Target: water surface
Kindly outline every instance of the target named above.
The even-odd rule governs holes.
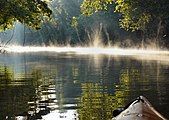
[[[22,119],[20,118],[33,119],[58,120],[110,120],[112,117],[112,111],[117,108],[125,106],[130,101],[140,95],[147,97],[148,99],[158,111],[169,119],[169,63],[160,61],[155,59],[151,60],[140,59],[134,59],[136,57],[104,55],[80,55],[64,53],[40,52],[35,53],[24,53],[16,54],[14,53],[1,55],[0,58],[0,119]]]

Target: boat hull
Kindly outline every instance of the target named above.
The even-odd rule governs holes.
[[[141,96],[139,97],[134,101],[123,111],[118,115],[111,120],[168,120],[165,118],[153,108],[149,101],[145,98],[145,97]]]

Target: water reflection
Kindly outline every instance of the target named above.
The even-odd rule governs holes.
[[[27,103],[31,97],[35,95],[34,90],[35,89],[31,86],[31,82],[27,79],[26,81],[26,78],[18,80],[14,79],[14,75],[13,70],[6,66],[1,66],[0,73],[0,107],[1,105],[0,114],[0,119],[14,119],[16,115],[20,115],[18,114],[23,113],[26,111],[27,111],[28,107]]]
[[[89,119],[95,120],[99,120],[103,119],[107,120],[111,120],[112,116],[113,118],[112,114],[113,110],[119,107],[125,106],[124,105],[123,98],[121,99],[120,97],[125,97],[119,92],[117,92],[113,95],[110,94],[106,91],[108,90],[107,87],[109,86],[98,85],[100,84],[94,83],[85,83],[83,84],[82,85],[82,94],[79,101],[80,101],[79,104],[80,108],[79,110],[78,108],[79,120],[91,120]]]
[[[164,116],[168,117],[169,108],[167,107],[169,104],[169,96],[168,98],[169,90],[169,66],[156,61],[147,61],[141,60],[139,61],[131,59],[127,57],[120,57],[116,58],[111,56],[96,56],[86,55],[60,54],[32,53],[34,54],[15,54],[0,56],[1,65],[0,70],[0,119],[22,119],[35,120],[33,119],[58,120],[89,120],[87,119],[100,120],[104,119],[108,120],[112,118],[112,111],[118,107],[122,107],[128,103],[131,100],[140,95],[144,95],[151,101],[155,108],[161,112]]]

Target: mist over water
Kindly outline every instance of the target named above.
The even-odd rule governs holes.
[[[0,92],[5,89],[6,95],[11,94],[9,99],[5,95],[1,95],[1,104],[9,104],[9,108],[2,107],[3,114],[0,118],[20,118],[54,120],[57,118],[58,120],[62,119],[69,120],[70,118],[75,119],[81,119],[94,117],[97,119],[110,119],[113,117],[111,113],[116,108],[125,106],[130,101],[140,95],[145,95],[162,114],[168,117],[166,114],[169,110],[164,106],[168,106],[168,84],[167,80],[168,76],[169,55],[169,51],[152,48],[142,48],[138,49],[137,47],[129,48],[123,48],[116,46],[110,44],[106,45],[102,42],[102,38],[100,30],[97,30],[91,34],[91,42],[88,46],[84,45],[78,46],[73,46],[69,45],[63,46],[57,45],[59,46],[30,46],[12,45],[1,46],[1,52],[5,52],[0,57],[0,63],[2,66],[0,70],[0,74],[7,76],[3,77],[2,75],[1,87]],[[10,111],[11,107],[18,110],[16,111]],[[17,101],[9,101],[15,97],[16,97]],[[10,91],[19,91],[20,94]],[[7,90],[6,86],[11,86]],[[153,102],[154,99],[159,102]]]
[[[44,52],[49,52],[57,54],[60,53],[74,54],[83,55],[98,55],[119,56],[126,56],[134,59],[141,60],[154,61],[158,61],[164,64],[169,64],[169,51],[167,50],[159,49],[159,46],[158,48],[151,42],[143,48],[135,46],[133,47],[131,40],[126,40],[126,41],[119,46],[118,44],[114,43],[114,45],[110,44],[112,43],[107,43],[107,45],[103,43],[103,39],[102,35],[103,25],[101,24],[97,27],[94,28],[92,32],[88,35],[89,42],[87,46],[85,44],[80,46],[76,45],[72,47],[71,46],[70,44],[65,45],[61,46],[62,45],[34,46],[28,46],[16,45],[18,44],[22,44],[23,40],[20,39],[22,39],[27,40],[23,37],[25,37],[25,33],[22,33],[29,30],[25,28],[24,27],[24,26],[18,23],[16,23],[15,27],[11,33],[13,35],[9,44],[5,45],[4,46],[2,41],[1,45],[2,44],[0,48],[1,52],[10,53],[25,53]],[[123,46],[124,44],[125,48],[122,48],[122,44]],[[17,41],[17,40],[21,40],[22,41]],[[107,35],[109,36],[108,32]],[[126,47],[127,44],[128,47]]]
[[[71,47],[70,45],[62,46],[27,46],[11,45],[3,46],[0,48],[2,52],[13,53],[24,53],[43,52],[60,53],[74,54],[85,55],[83,54],[96,55],[102,55],[121,56],[126,56],[131,57],[135,59],[142,60],[150,60],[164,62],[165,64],[169,64],[169,50],[157,49],[153,46],[153,47],[142,48],[132,47],[134,48],[122,48],[108,44],[109,45],[104,45],[102,41],[101,30],[103,28],[99,28],[92,32],[90,39],[91,38],[89,45],[90,46],[77,46]]]

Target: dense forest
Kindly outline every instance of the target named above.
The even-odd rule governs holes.
[[[168,47],[169,31],[169,10],[167,9],[169,6],[169,0],[115,0],[117,1],[109,0],[42,0],[24,0],[26,1],[18,0],[12,0],[10,1],[0,0],[0,29],[1,31],[0,36],[1,44],[7,44],[14,43],[24,45],[69,45],[92,45],[94,39],[99,38],[102,42],[104,44],[118,45],[122,47],[129,47],[138,45],[138,47],[147,47],[147,45],[155,45],[155,47]]]

